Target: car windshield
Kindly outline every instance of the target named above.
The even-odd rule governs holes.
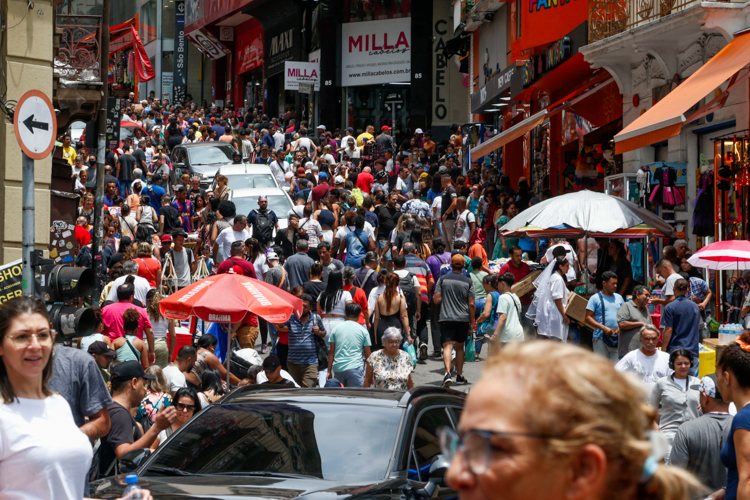
[[[207,147],[193,148],[188,150],[190,165],[207,165],[221,163],[231,163],[233,159],[234,148],[230,146],[218,146],[216,147]]]
[[[252,188],[276,188],[278,187],[271,174],[237,174],[233,175],[227,175],[229,187],[233,189]]]
[[[272,210],[279,219],[287,218],[287,213],[293,208],[291,201],[287,195],[272,195],[267,197],[268,199],[268,209]],[[235,204],[237,214],[248,215],[250,211],[258,208],[258,196],[233,197],[231,201]]]
[[[132,131],[130,129],[123,127],[121,127],[120,132],[120,140],[123,141],[132,137],[133,135]]]
[[[343,482],[370,482],[384,479],[389,467],[399,427],[401,410],[394,408],[367,407],[365,412],[362,406],[331,404],[261,403],[214,406],[187,424],[176,437],[158,449],[155,460],[149,464],[149,468],[170,468],[193,474],[216,474],[269,473],[302,475]],[[143,475],[161,474],[158,470],[147,471]]]

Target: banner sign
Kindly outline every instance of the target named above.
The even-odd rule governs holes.
[[[562,38],[583,22],[588,20],[589,12],[587,0],[521,0],[521,25],[520,49],[523,50],[549,44]]]
[[[291,61],[285,61],[284,84],[284,90],[299,90],[301,84],[314,84],[314,90],[318,92],[320,85],[320,67],[319,63]]]
[[[22,295],[22,276],[23,260],[19,259],[8,264],[0,266],[0,304],[7,302],[7,301]]]
[[[342,58],[341,62],[342,74],[341,86],[356,86],[397,82],[409,82],[411,78],[411,17],[376,21],[348,23],[342,25]]]
[[[174,51],[173,84],[173,101],[175,104],[184,102],[186,97],[187,81],[187,44],[185,36],[185,0],[175,0],[175,28]]]
[[[200,29],[186,35],[189,40],[207,57],[213,60],[220,59],[231,52],[209,32],[204,29]]]
[[[119,99],[114,97],[108,97],[107,102],[106,129],[106,147],[113,151],[119,148],[120,136],[120,129],[121,103]]]

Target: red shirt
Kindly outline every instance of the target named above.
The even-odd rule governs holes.
[[[75,235],[75,239],[79,244],[81,248],[88,244],[92,238],[90,233],[84,227],[76,225],[74,235]]]
[[[150,287],[156,287],[156,276],[161,267],[160,261],[152,257],[138,257],[134,260],[138,265],[138,276],[148,280]]]
[[[509,260],[501,267],[499,271],[499,275],[509,271],[514,277],[516,282],[518,282],[531,273],[530,267],[524,262],[522,262],[518,269],[512,265]],[[520,298],[521,305],[527,305],[531,304],[532,299],[530,293]]]
[[[358,174],[357,181],[357,187],[359,187],[364,194],[370,194],[371,187],[374,181],[374,177],[370,173],[366,172],[362,172]]]
[[[323,182],[317,186],[312,189],[312,198],[313,202],[317,204],[323,198],[333,189],[327,182]]]
[[[218,274],[227,273],[231,267],[236,274],[241,274],[245,276],[257,279],[257,275],[253,264],[241,257],[231,257],[224,260],[218,267],[216,273]]]
[[[365,319],[365,314],[368,309],[368,301],[363,289],[358,286],[356,290],[353,297],[353,302],[358,304],[362,309],[358,323],[364,325],[366,324]],[[344,291],[350,291],[353,285],[345,285],[343,288]]]

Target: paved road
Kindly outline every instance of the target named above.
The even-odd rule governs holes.
[[[424,364],[418,363],[413,374],[413,378],[415,385],[441,386],[445,371],[444,365],[442,359],[436,359],[430,355]],[[486,353],[483,349],[482,355],[476,361],[469,363],[465,362],[463,372],[469,384],[465,385],[455,385],[455,376],[453,377],[454,383],[451,388],[459,391],[468,392],[476,381],[478,380],[486,358]],[[430,354],[432,349],[430,346]]]

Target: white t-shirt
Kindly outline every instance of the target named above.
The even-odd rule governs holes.
[[[347,226],[345,225],[338,228],[334,238],[338,238],[342,242],[344,242],[348,233],[354,230],[355,226]],[[365,221],[363,229],[364,232],[375,241],[377,241],[374,228],[369,222]]]
[[[283,146],[285,141],[285,137],[283,133],[281,133],[277,128],[277,130],[273,135],[275,149],[281,149]]]
[[[469,224],[476,223],[476,217],[472,212],[467,209],[459,215],[456,221],[455,230],[455,241],[461,241],[468,242],[471,235],[471,228]]]
[[[639,379],[645,384],[648,396],[651,394],[656,383],[660,378],[668,376],[671,371],[669,367],[669,354],[663,351],[657,350],[655,355],[648,357],[639,349],[631,351],[627,354],[615,365],[615,369],[620,372],[627,372],[636,374]]]
[[[545,257],[548,263],[553,261],[553,249],[558,246],[561,246],[567,250],[566,257],[570,264],[568,271],[566,274],[566,278],[568,282],[575,281],[576,279],[576,274],[575,263],[577,259],[576,257],[576,253],[572,247],[567,243],[560,244],[556,244],[550,247],[545,254]]]
[[[288,372],[282,369],[280,372],[280,375],[283,379],[288,380],[294,383],[295,387],[300,387],[293,378]],[[261,384],[267,382],[268,378],[263,370],[256,375],[256,380],[257,384]]]
[[[501,332],[500,342],[504,343],[524,340],[524,335],[523,328],[520,322],[520,314],[522,307],[520,301],[516,295],[512,293],[502,293],[498,299],[497,314],[506,314],[506,320],[503,328]],[[486,298],[489,300],[489,296]]]
[[[326,312],[323,308],[322,301],[322,294],[320,298],[319,296],[318,303],[320,304],[324,314],[338,315],[343,316],[345,315],[345,307],[347,302],[351,302],[353,300],[350,292],[346,291],[342,291],[341,296],[339,302],[334,305],[330,312]]]
[[[58,393],[41,400],[20,398],[12,404],[0,404],[0,492],[0,498],[17,499],[80,500],[84,495],[84,486],[88,479],[87,475],[92,462],[93,450],[87,436],[76,427],[68,402]]]
[[[171,393],[174,393],[181,388],[187,387],[187,383],[185,375],[179,369],[176,365],[170,365],[163,369],[163,373],[167,380]]]
[[[266,255],[263,252],[253,263],[255,268],[256,274],[259,280],[263,280],[265,275],[268,271],[269,267],[267,263]]]
[[[436,196],[433,200],[431,208],[432,208],[433,218],[434,219],[441,216],[440,215],[441,208],[442,202],[442,196]]]
[[[235,231],[231,226],[221,231],[217,238],[216,242],[221,249],[221,253],[224,258],[231,255],[231,246],[234,241],[245,241],[251,237],[250,230],[246,228],[240,231]],[[217,266],[223,259],[215,263]]]
[[[421,289],[418,278],[413,274],[412,283],[415,291],[419,296],[421,293]],[[407,276],[410,271],[406,269],[396,270],[392,271],[400,278],[403,278]]]
[[[677,273],[673,273],[667,278],[663,287],[662,288],[662,298],[666,298],[666,297],[674,295],[674,285],[676,281],[683,278]]]
[[[139,276],[135,276],[134,286],[135,290],[134,297],[138,300],[145,306],[147,303],[147,295],[151,288],[147,279]],[[117,288],[124,283],[129,275],[119,277],[115,280],[107,296],[107,300],[110,301],[117,302]]]
[[[158,321],[151,320],[153,333],[155,338],[167,338],[168,332],[169,320],[162,318]]]

